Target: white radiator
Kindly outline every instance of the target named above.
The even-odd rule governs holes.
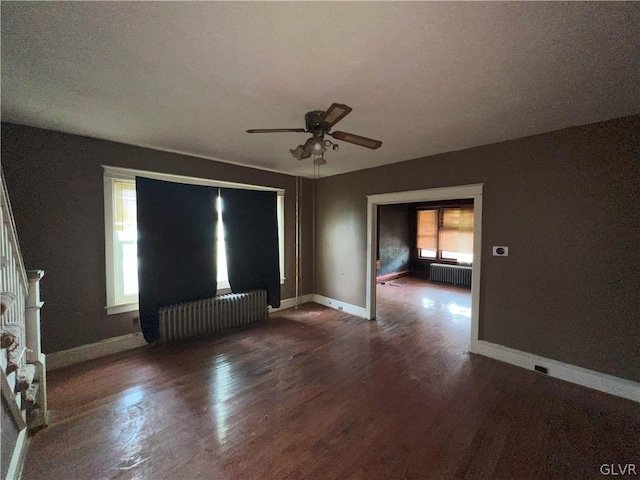
[[[471,286],[472,271],[472,267],[435,263],[430,265],[430,280],[435,281],[449,283],[457,285]]]
[[[257,290],[246,293],[230,294],[159,308],[159,317],[160,343],[170,343],[189,338],[211,336],[229,329],[252,323],[265,321],[268,317],[268,311],[265,290]]]

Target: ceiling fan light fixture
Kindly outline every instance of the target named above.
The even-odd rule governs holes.
[[[327,164],[326,158],[325,160],[322,154],[320,155],[314,155],[314,159],[313,161],[314,165],[319,166],[323,166]]]
[[[321,158],[325,165],[327,161],[322,158],[324,153],[327,149],[325,145],[326,141],[320,136],[315,136],[310,138],[303,144],[289,150],[292,156],[300,161],[311,157],[312,155],[316,159]]]
[[[322,139],[313,138],[312,148],[312,152],[314,155],[318,155],[318,154],[322,155],[326,150],[326,148]]]
[[[304,146],[303,145],[299,145],[294,149],[290,149],[290,152],[292,156],[296,159],[300,161],[306,158],[309,158],[310,154],[305,156]]]

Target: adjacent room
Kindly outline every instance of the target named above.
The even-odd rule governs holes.
[[[635,478],[640,472],[640,252],[637,247],[640,218],[640,73],[638,59],[640,4],[635,2],[39,2],[2,2],[0,285],[2,399],[0,477],[10,479],[495,479]]]
[[[376,303],[378,307],[391,307],[395,312],[405,310],[411,312],[411,320],[421,319],[433,329],[450,329],[462,338],[458,341],[468,350],[471,328],[471,286],[473,262],[473,199],[455,199],[420,203],[377,205]]]

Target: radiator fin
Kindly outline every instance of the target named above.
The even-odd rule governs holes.
[[[472,267],[455,265],[441,264],[434,263],[430,265],[430,279],[433,281],[448,283],[456,285],[471,286],[472,272]]]
[[[245,293],[230,294],[163,307],[159,311],[160,343],[173,343],[177,341],[191,338],[212,336],[229,329],[253,323],[266,321],[268,314],[265,290],[257,290]]]

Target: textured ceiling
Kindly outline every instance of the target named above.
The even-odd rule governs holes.
[[[640,112],[639,3],[541,2],[524,3],[310,2],[67,2],[2,2],[2,120],[300,175],[314,176],[312,160],[296,161],[288,150],[305,141],[307,133],[246,134],[248,128],[304,127],[304,112],[325,108],[333,102],[347,103],[354,111],[333,128],[382,140],[384,145],[375,151],[340,142],[340,151],[328,151],[321,177],[509,139]]]

